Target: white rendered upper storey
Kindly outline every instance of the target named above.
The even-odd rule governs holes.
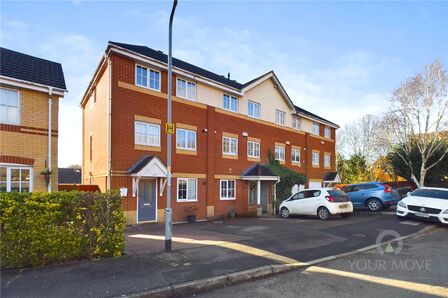
[[[173,82],[176,89],[176,97],[182,99],[196,102],[215,107],[231,113],[235,113],[252,118],[303,131],[326,138],[331,138],[331,128],[338,129],[338,125],[300,108],[295,106],[273,71],[267,73],[244,84],[239,83],[223,76],[220,76],[177,59],[173,59],[173,73],[176,78]],[[162,74],[161,70],[167,70],[166,55],[159,51],[154,50],[144,46],[139,46],[110,42],[102,61],[113,52],[123,55],[135,61],[135,69],[134,84],[139,87],[148,89],[157,92],[161,92]],[[84,96],[83,101],[89,100],[90,85]],[[319,128],[323,126],[323,131]]]

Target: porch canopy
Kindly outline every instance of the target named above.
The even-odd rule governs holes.
[[[140,179],[145,178],[161,178],[160,189],[159,193],[161,197],[166,184],[167,168],[163,162],[156,156],[145,155],[138,161],[134,165],[129,168],[128,173],[132,178],[132,196],[135,197],[138,195],[138,186]]]
[[[324,175],[323,180],[323,185],[324,187],[328,187],[333,184],[340,183],[341,183],[341,180],[339,174],[336,172],[328,172]]]
[[[257,205],[261,205],[261,181],[274,181],[278,182],[279,181],[279,177],[274,174],[265,164],[257,163],[248,168],[242,173],[241,178],[242,180],[251,181],[257,181]]]

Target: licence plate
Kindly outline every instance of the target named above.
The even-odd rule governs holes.
[[[338,206],[340,207],[338,208],[343,209],[348,208],[348,204],[343,204]]]
[[[429,214],[427,214],[418,212],[414,214],[419,217],[429,218],[430,217]]]

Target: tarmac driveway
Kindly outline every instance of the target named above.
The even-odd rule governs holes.
[[[413,233],[425,227],[429,223],[408,221],[401,222],[396,219],[392,212],[387,212],[380,215],[364,212],[359,215],[354,215],[347,219],[335,218],[325,221],[309,217],[300,217],[285,219],[277,217],[266,217],[238,218],[221,221],[205,222],[200,222],[192,224],[181,224],[173,226],[173,250],[180,250],[201,247],[210,245],[221,246],[220,242],[227,243],[234,243],[252,248],[263,250],[286,257],[302,261],[307,261],[357,249],[374,244],[379,234],[385,230],[392,230],[403,236]],[[164,251],[164,226],[160,224],[143,224],[129,227],[126,231],[126,254],[141,254]]]

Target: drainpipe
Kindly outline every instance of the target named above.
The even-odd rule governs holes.
[[[108,59],[108,73],[109,87],[108,89],[109,101],[107,118],[108,124],[108,151],[107,156],[108,154],[107,175],[107,191],[110,191],[111,187],[111,181],[110,183],[111,177],[111,114],[112,92],[112,81],[111,83],[112,75],[111,67],[112,67],[110,56]]]
[[[52,97],[53,89],[52,87],[48,87],[48,95],[49,93],[48,102],[48,160],[47,165],[50,172],[52,169],[52,134],[51,130],[52,124]],[[47,191],[51,193],[51,184],[52,182],[51,175],[49,175],[49,182],[47,187]]]
[[[277,177],[277,181],[274,184],[274,209],[273,207],[274,211],[274,215],[278,214],[277,213],[276,203],[275,203],[277,199],[276,191],[277,185],[280,181],[280,177]]]

